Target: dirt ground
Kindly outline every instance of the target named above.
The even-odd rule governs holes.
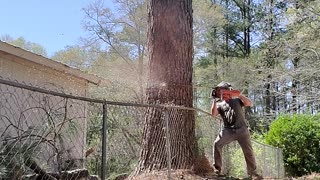
[[[223,176],[218,176],[212,172],[207,174],[199,175],[194,174],[192,171],[188,170],[177,170],[170,173],[170,178],[173,180],[240,180],[240,178],[229,177]],[[169,176],[167,171],[155,171],[157,172],[153,172],[146,174],[141,174],[137,176],[133,177],[127,178],[127,180],[164,180],[169,179]],[[247,179],[249,178],[245,178],[243,179]]]
[[[305,176],[297,178],[287,178],[290,180],[312,180],[310,179],[315,180],[320,180],[320,173],[312,173],[312,174]]]
[[[175,180],[241,180],[241,178],[223,176],[219,176],[219,177],[213,172],[213,168],[208,160],[205,156],[201,156],[203,157],[198,158],[193,169],[194,170],[175,170],[170,172],[170,179]],[[164,170],[162,171],[155,171],[147,173],[143,173],[133,177],[128,177],[122,179],[131,180],[165,180],[169,179],[169,176],[168,171]],[[289,177],[288,178],[284,178],[284,180],[320,180],[320,173],[313,173],[309,175],[297,178],[293,178]],[[262,179],[271,180],[280,180],[278,179],[277,179],[265,177]],[[242,178],[242,180],[246,180],[247,179],[249,180],[249,178]],[[252,180],[256,179],[257,180],[262,178],[253,178]],[[116,179],[119,180],[123,180],[121,179]]]
[[[242,179],[234,177],[219,177],[213,173],[205,174],[207,175],[202,175],[200,176],[195,174],[189,170],[179,170],[171,172],[170,176],[172,180],[245,180],[250,178],[242,178]],[[164,180],[169,179],[168,176],[168,172],[166,171],[156,171],[158,172],[153,172],[146,174],[141,174],[137,176],[129,178],[126,179],[128,180]],[[284,178],[284,180],[320,180],[320,173],[313,173],[313,174],[306,176],[295,178]],[[269,178],[264,178],[262,179],[271,180],[277,180],[279,179]]]
[[[213,175],[208,174],[207,176],[200,176],[195,174],[189,170],[177,170],[170,173],[170,178],[176,180],[195,180],[214,179],[218,179],[218,177]],[[141,174],[132,178],[133,177],[127,179],[130,180],[162,180],[169,179],[169,176],[167,171],[155,171],[157,172],[153,172],[145,174]]]

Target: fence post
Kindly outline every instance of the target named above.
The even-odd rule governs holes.
[[[277,173],[277,177],[278,179],[282,178],[284,178],[280,176],[280,170],[281,172],[280,167],[280,149],[277,148],[276,150],[277,154],[276,158],[277,156],[276,160],[277,164],[277,171],[278,169]]]
[[[102,154],[101,171],[101,180],[105,180],[105,176],[106,162],[106,153],[107,137],[107,107],[106,100],[103,104],[103,108],[102,125]]]
[[[168,175],[167,173],[168,180],[171,180],[171,152],[170,137],[169,120],[169,112],[167,108],[164,109],[165,116],[166,136],[166,147],[167,155]]]
[[[262,153],[262,157],[263,161],[262,162],[262,175],[263,177],[267,177],[268,176],[268,172],[266,168],[266,156],[265,152],[266,154],[265,150],[265,146],[263,146]]]

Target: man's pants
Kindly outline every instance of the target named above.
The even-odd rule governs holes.
[[[249,130],[248,131],[247,127],[243,127],[238,129],[223,128],[222,130],[216,139],[214,145],[214,167],[219,171],[221,171],[222,163],[222,150],[223,146],[228,144],[232,142],[233,141],[237,140],[241,147],[244,154],[245,159],[247,166],[247,171],[248,175],[252,175],[256,174],[256,163],[254,154],[251,142]]]

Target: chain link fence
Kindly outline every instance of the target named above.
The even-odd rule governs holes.
[[[149,105],[115,102],[76,96],[64,94],[62,88],[57,88],[53,91],[40,88],[6,79],[0,79],[0,179],[31,179],[36,177],[40,179],[76,179],[82,177],[100,178],[102,179],[126,176],[137,166],[141,145],[145,114]],[[284,177],[282,150],[253,141],[254,148],[259,169],[263,177],[280,178]],[[212,162],[212,150],[213,142],[220,129],[220,124],[206,112],[194,108],[196,119],[196,136],[199,150]],[[230,175],[237,177],[246,177],[246,166],[241,149],[237,143],[232,143],[224,148],[224,171]],[[169,129],[172,123],[168,123],[177,113],[165,114],[169,111],[163,111],[163,115],[168,122],[163,122],[167,127],[167,133],[175,133],[175,129]],[[170,148],[167,152],[169,169],[175,155],[170,153]],[[165,143],[170,147],[170,138]],[[169,106],[165,108],[184,109]]]

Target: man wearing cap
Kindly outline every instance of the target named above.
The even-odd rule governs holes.
[[[211,109],[212,116],[216,116],[220,114],[223,120],[223,125],[224,125],[216,139],[214,143],[214,164],[215,172],[219,175],[221,174],[222,160],[222,147],[234,141],[238,141],[242,149],[245,159],[247,166],[247,171],[248,175],[261,178],[256,171],[257,167],[255,158],[251,142],[250,133],[248,129],[244,113],[242,107],[247,106],[252,106],[252,102],[246,97],[240,94],[240,91],[236,90],[233,90],[231,84],[227,82],[220,82],[217,86],[212,92],[213,102]]]

